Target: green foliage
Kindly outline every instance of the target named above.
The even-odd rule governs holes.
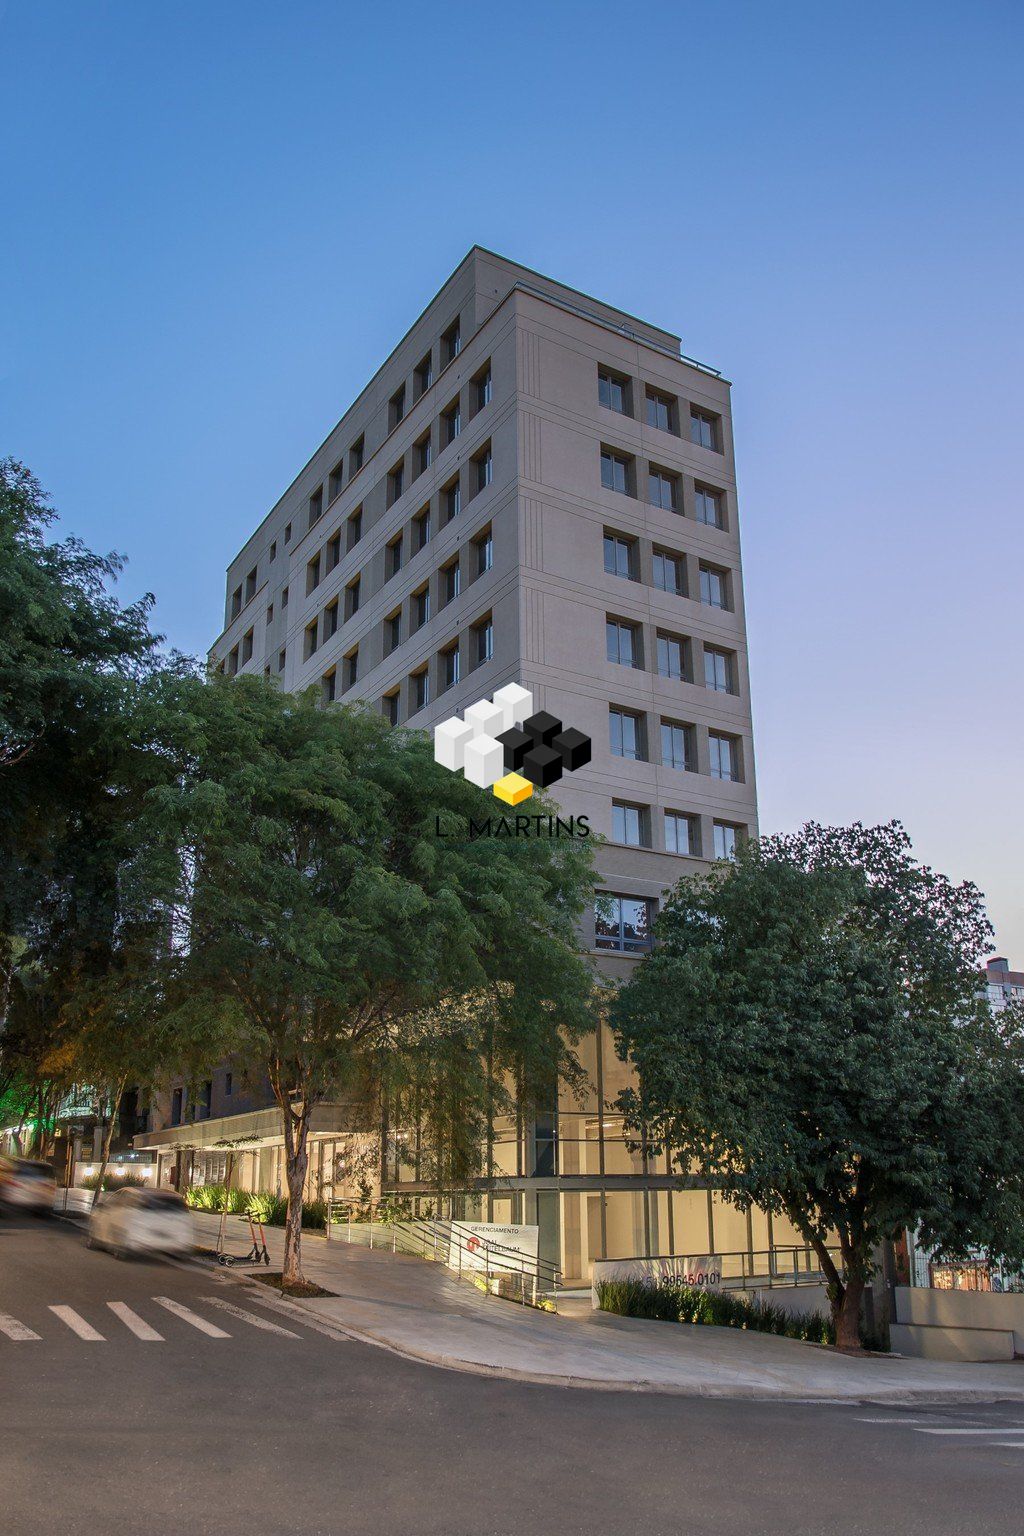
[[[95,1190],[102,1187],[103,1192],[109,1192],[124,1188],[140,1188],[147,1187],[147,1180],[137,1173],[129,1172],[122,1174],[107,1172],[101,1177],[98,1173],[86,1176],[81,1183],[81,1187],[87,1190]]]
[[[975,887],[955,885],[912,859],[908,837],[896,822],[886,827],[837,829],[809,825],[794,836],[763,839],[711,874],[682,880],[657,922],[657,947],[622,990],[612,1011],[619,1047],[636,1065],[639,1087],[621,1100],[632,1131],[671,1148],[681,1172],[696,1164],[742,1210],[754,1203],[790,1218],[813,1245],[829,1279],[842,1343],[850,1343],[875,1246],[905,1226],[921,1228],[927,1240],[961,1251],[974,1244],[1016,1257],[1024,1250],[1021,1035],[995,1024],[979,995],[978,963],[991,934]],[[845,1269],[841,1277],[823,1250],[830,1233],[837,1232]]]
[[[818,1315],[791,1314],[782,1307],[762,1300],[745,1300],[742,1293],[710,1290],[673,1281],[651,1284],[638,1280],[606,1280],[597,1282],[597,1292],[600,1308],[618,1315],[749,1330],[820,1344],[835,1344],[835,1326],[832,1320]],[[868,1347],[877,1348],[877,1339],[864,1334],[861,1341]]]

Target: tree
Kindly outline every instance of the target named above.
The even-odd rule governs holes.
[[[741,1210],[755,1204],[788,1217],[813,1247],[827,1277],[838,1346],[857,1349],[861,1298],[873,1272],[876,1246],[903,1228],[920,1226],[927,1239],[961,1251],[973,1244],[1023,1253],[1020,1035],[996,1026],[979,991],[978,963],[992,934],[974,885],[956,885],[913,859],[907,835],[896,822],[874,828],[805,826],[799,833],[752,842],[734,861],[680,882],[656,924],[656,946],[618,996],[612,1013],[620,1052],[634,1062],[638,1084],[622,1101],[629,1125],[669,1146],[682,1172],[697,1164]],[[828,1251],[837,1239],[842,1264]]]
[[[318,1101],[365,1085],[404,1052],[429,1053],[430,1019],[435,1017],[438,1055],[449,1056],[452,1010],[463,1006],[488,1016],[508,1058],[517,1049],[524,1078],[572,1073],[571,1043],[592,1023],[590,973],[575,944],[575,922],[593,886],[588,853],[578,842],[552,838],[470,839],[466,822],[493,814],[493,798],[435,764],[427,737],[394,730],[365,706],[323,708],[313,697],[295,698],[257,679],[214,679],[194,690],[179,779],[150,796],[149,813],[160,830],[166,897],[189,936],[177,958],[177,1008],[204,1022],[221,1050],[237,1051],[268,1078],[282,1117],[288,1188],[284,1284],[301,1284],[301,1217],[311,1113]],[[463,1078],[465,1112],[471,1108],[473,1072]]]

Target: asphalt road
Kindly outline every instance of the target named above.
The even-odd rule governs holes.
[[[1021,1532],[1024,1495],[1024,1405],[936,1409],[757,1403],[537,1387],[434,1369],[316,1329],[302,1312],[283,1310],[207,1266],[123,1260],[85,1249],[82,1232],[62,1221],[0,1216],[0,1528],[9,1536],[130,1536],[171,1530],[204,1536],[557,1536],[668,1536],[794,1536],[898,1530],[901,1536]]]

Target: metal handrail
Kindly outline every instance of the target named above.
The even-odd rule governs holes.
[[[749,1249],[718,1252],[713,1255],[721,1270],[720,1288],[733,1290],[788,1288],[825,1283],[825,1277],[814,1249],[804,1244],[778,1245],[762,1250]],[[625,1263],[637,1259],[676,1264],[680,1264],[697,1256],[689,1254],[670,1253],[649,1255],[627,1255],[605,1261]],[[834,1258],[837,1270],[842,1273],[844,1266],[839,1248],[829,1247],[826,1251]],[[735,1273],[727,1274],[726,1267],[732,1268]]]

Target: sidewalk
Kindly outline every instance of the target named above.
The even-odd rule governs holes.
[[[891,1402],[1024,1400],[1024,1363],[974,1364],[877,1357],[857,1360],[799,1342],[745,1331],[627,1319],[592,1311],[586,1303],[570,1300],[556,1316],[483,1295],[438,1264],[303,1233],[303,1268],[308,1279],[335,1293],[335,1297],[293,1303],[357,1338],[437,1366],[532,1382],[604,1390],[654,1391],[693,1396]],[[196,1212],[196,1231],[202,1245],[213,1246],[220,1218]],[[228,1249],[239,1253],[247,1246],[245,1225],[228,1218]],[[284,1238],[280,1229],[267,1228],[272,1263],[280,1266]],[[244,1279],[245,1270],[224,1271]]]

